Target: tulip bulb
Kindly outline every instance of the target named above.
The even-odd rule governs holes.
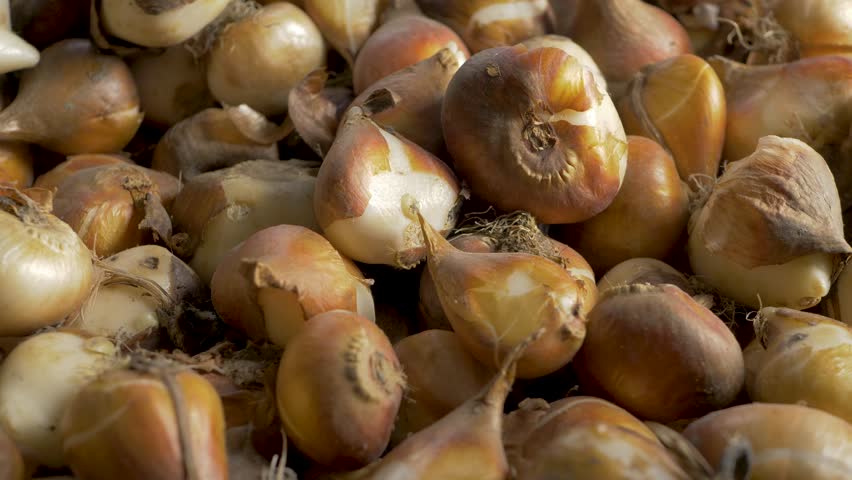
[[[779,37],[785,33],[790,36],[799,57],[803,58],[837,54],[847,55],[852,53],[852,18],[845,3],[841,0],[774,0],[755,3],[755,14],[763,17],[771,15],[784,32],[775,32]]]
[[[446,92],[442,113],[443,134],[456,170],[469,184],[473,193],[504,211],[525,210],[544,223],[573,223],[591,218],[611,203],[621,185],[627,165],[627,142],[622,125],[611,99],[598,87],[590,70],[560,49],[547,47],[530,50],[522,46],[489,49],[476,54],[463,64],[451,81]]]
[[[673,157],[681,178],[692,186],[710,183],[717,175],[724,145],[726,120],[726,108],[725,93],[721,82],[709,64],[698,56],[688,54],[677,56],[642,68],[634,77],[628,88],[628,92],[617,104],[626,132],[630,135],[642,135],[654,140],[664,147]]]
[[[344,310],[357,313],[375,322],[375,309],[369,287],[373,282],[367,280],[350,260],[343,257],[318,233],[297,225],[279,225],[261,230],[253,234],[223,257],[210,281],[214,307],[224,321],[244,331],[255,340],[269,340],[282,347],[287,345],[313,316],[332,310]]]
[[[752,400],[759,402],[782,403],[805,405],[822,410],[852,422],[852,407],[848,400],[852,394],[852,378],[845,374],[852,369],[852,327],[819,315],[782,308],[767,307],[760,310],[755,325],[756,340],[745,351],[747,374],[746,387]]]
[[[653,285],[670,284],[689,292],[689,282],[685,275],[664,262],[656,259],[639,257],[626,260],[614,266],[601,277],[597,284],[598,291],[602,293],[608,289],[634,284],[649,284]]]
[[[607,86],[606,79],[595,61],[585,49],[569,38],[564,36],[553,34],[547,34],[530,38],[520,43],[532,50],[537,48],[548,47],[559,48],[569,55],[576,58],[583,66],[587,68],[593,73],[595,82],[602,93],[608,91]]]
[[[284,161],[258,160],[239,163],[235,166],[201,174],[186,183],[174,201],[173,218],[177,239],[175,246],[182,256],[190,258],[189,264],[205,282],[209,283],[218,265],[229,250],[255,233],[265,228],[283,224],[299,225],[318,232],[320,228],[314,215],[313,198],[319,163],[314,161],[292,160]]]
[[[470,57],[470,53],[461,38],[451,29],[442,23],[420,15],[404,15],[393,19],[383,24],[367,38],[355,59],[352,71],[354,92],[359,94],[379,80],[393,73],[431,57],[452,42],[458,48],[454,51],[459,66]]]
[[[11,438],[5,432],[1,427],[0,429],[0,478],[7,480],[25,480],[27,477],[24,461],[19,450]]]
[[[39,51],[26,41],[10,30],[8,23],[5,25],[0,21],[0,75],[7,73],[30,68],[38,64],[40,56]]]
[[[287,435],[300,450],[313,460],[323,465],[339,469],[363,466],[377,459],[386,448],[406,384],[400,364],[386,335],[371,321],[354,313],[337,310],[324,313],[310,319],[303,330],[288,344],[281,359],[275,388],[278,410]]]
[[[677,287],[665,284],[659,285],[635,284],[606,290],[589,316],[586,338],[573,363],[584,391],[606,396],[635,415],[655,421],[670,421],[702,415],[730,404],[742,388],[744,373],[742,353],[735,337],[719,318]]]
[[[547,0],[517,0],[513,1],[493,0],[417,0],[418,5],[426,15],[446,24],[459,34],[473,53],[494,47],[514,45],[532,37],[553,32],[553,12]]]
[[[810,147],[798,140],[769,136],[761,139],[757,149],[752,155],[729,166],[709,195],[705,204],[693,213],[689,228],[688,253],[693,272],[724,296],[751,307],[772,306],[787,307],[800,310],[814,306],[829,292],[836,263],[852,250],[843,237],[840,201],[832,174],[822,157]]]
[[[580,347],[586,332],[585,317],[582,313],[585,285],[558,264],[545,258],[525,253],[502,253],[484,254],[463,252],[455,248],[439,234],[419,215],[428,249],[428,267],[444,312],[453,328],[469,352],[485,365],[492,365],[527,339],[533,333],[543,329],[543,334],[529,344],[517,362],[517,375],[521,378],[535,378],[554,372],[568,363]]]
[[[27,144],[20,142],[0,142],[0,184],[4,184],[18,188],[26,188],[32,185],[33,181],[33,156],[30,148]]]
[[[70,331],[51,331],[32,336],[21,343],[5,358],[0,368],[0,428],[6,430],[21,450],[27,461],[56,468],[66,465],[66,458],[63,452],[60,425],[64,413],[78,391],[103,372],[119,365],[117,358],[118,348],[108,339]]]
[[[380,0],[305,0],[305,9],[334,48],[352,65],[358,52],[377,24],[380,11]]]
[[[77,392],[64,413],[59,429],[62,440],[62,451],[76,477],[97,480],[122,478],[137,480],[154,478],[166,480],[200,479],[224,480],[228,477],[225,442],[225,423],[222,403],[212,385],[200,375],[190,370],[170,365],[157,365],[156,359],[131,362],[130,368],[110,371],[93,380]]]
[[[44,50],[37,66],[23,73],[18,94],[10,105],[0,112],[0,140],[17,140],[33,143],[63,154],[88,153],[110,153],[120,151],[135,134],[142,121],[137,90],[130,70],[120,58],[98,53],[91,41],[82,39],[68,39],[55,44]]]
[[[199,32],[225,10],[229,0],[130,0],[101,0],[100,5],[100,20],[105,31],[118,38],[146,47],[166,47],[183,42]]]
[[[320,167],[314,197],[314,211],[326,238],[344,255],[356,261],[373,264],[383,264],[403,268],[411,268],[421,261],[425,254],[425,246],[416,219],[409,211],[414,202],[430,225],[443,232],[448,232],[455,225],[457,209],[460,205],[461,188],[451,169],[439,159],[407,139],[382,128],[369,118],[361,108],[353,107],[344,119],[336,138]]]

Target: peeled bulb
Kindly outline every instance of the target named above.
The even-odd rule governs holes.
[[[207,58],[207,77],[210,90],[217,100],[226,105],[246,104],[265,115],[278,115],[286,112],[289,92],[308,73],[324,65],[326,48],[319,29],[305,12],[288,2],[276,2],[265,6],[255,13],[228,25],[216,41]]]
[[[238,107],[212,108],[203,110],[173,125],[158,142],[153,154],[152,168],[178,176],[184,180],[190,180],[199,174],[232,166],[248,160],[278,160],[278,148],[276,142],[286,136],[262,115],[244,104]]]
[[[197,33],[224,11],[230,0],[101,0],[99,12],[103,28],[109,34],[132,43],[147,47],[166,47],[184,42]]]
[[[351,65],[361,47],[370,35],[377,23],[380,12],[380,0],[305,0],[305,9],[331,44],[344,58]]]
[[[119,57],[100,54],[89,40],[68,38],[45,49],[37,66],[23,73],[18,94],[10,105],[0,112],[0,140],[15,140],[33,143],[62,154],[117,152],[126,146],[138,129],[142,120],[137,90],[130,69]]]
[[[543,329],[543,334],[529,344],[517,362],[517,375],[521,378],[534,378],[549,374],[564,366],[572,359],[582,343],[586,333],[586,319],[582,312],[584,296],[584,284],[555,262],[539,256],[525,253],[499,253],[487,254],[463,252],[455,248],[421,218],[421,222],[428,249],[428,267],[444,312],[453,328],[468,351],[483,364],[496,366],[503,357],[525,341],[535,332]]]
[[[839,195],[828,166],[819,154],[799,140],[769,136],[761,139],[756,151],[749,157],[730,164],[713,189],[703,206],[693,213],[689,228],[688,252],[691,266],[700,279],[723,295],[749,307],[776,306],[802,310],[815,306],[829,292],[836,263],[852,250],[844,239]]]
[[[162,52],[148,52],[130,60],[130,67],[139,91],[141,108],[145,113],[145,122],[164,127],[169,127],[190,116],[214,105],[214,100],[207,87],[206,68],[202,62],[198,61],[188,49],[180,44],[169,48]]]
[[[553,14],[548,0],[518,0],[514,1],[494,0],[417,0],[417,4],[425,14],[449,26],[459,34],[473,53],[494,47],[514,45],[529,38],[553,32]]]
[[[585,49],[595,60],[608,81],[611,94],[620,97],[625,86],[643,66],[655,63],[680,54],[691,53],[690,39],[685,29],[676,19],[666,12],[641,0],[575,0],[562,3],[575,5],[571,12],[560,17],[559,33],[569,37]]]
[[[18,191],[0,186],[0,225],[0,260],[0,276],[6,284],[0,291],[0,336],[21,336],[30,334],[40,328],[57,323],[80,307],[93,287],[95,279],[91,253],[74,231],[64,222],[43,210],[31,200]]]
[[[688,188],[679,175],[674,160],[660,145],[651,139],[629,135],[627,167],[623,183],[613,201],[604,211],[581,223],[557,226],[550,231],[553,237],[574,246],[592,266],[596,272],[602,273],[623,261],[638,257],[666,258],[673,253],[681,240],[689,218],[689,201]]]
[[[384,128],[395,132],[437,156],[442,150],[444,143],[441,127],[441,110],[447,86],[461,65],[459,60],[461,53],[455,43],[451,43],[434,55],[415,64],[393,73],[375,82],[353,100],[352,105],[371,111],[371,119]]]
[[[359,94],[379,80],[397,71],[415,64],[432,56],[452,42],[458,47],[455,52],[459,66],[471,55],[459,36],[444,24],[420,15],[404,15],[393,19],[383,24],[367,38],[355,60],[352,71],[355,94]]]
[[[644,419],[659,421],[671,421],[698,416],[729,405],[741,390],[744,376],[743,356],[736,338],[719,318],[674,285],[633,284],[606,290],[589,316],[586,338],[573,363],[584,391],[609,398],[632,413]]]
[[[722,81],[726,95],[727,111],[724,157],[729,161],[735,161],[750,155],[758,145],[761,138],[768,135],[799,139],[822,154],[834,174],[844,210],[852,204],[852,165],[847,160],[848,156],[839,146],[848,138],[852,121],[852,112],[843,106],[852,101],[852,58],[841,56],[821,56],[772,66],[748,66],[720,57],[713,57],[709,61]]]
[[[633,78],[625,95],[617,104],[626,132],[630,135],[642,135],[654,140],[665,148],[673,157],[681,178],[692,187],[709,184],[716,178],[720,163],[725,139],[726,113],[725,93],[720,79],[708,63],[698,56],[685,54],[643,67]]]
[[[20,142],[0,142],[0,184],[4,184],[19,188],[25,188],[31,186],[33,181],[33,156],[30,148],[27,144]]]
[[[285,161],[257,160],[242,162],[232,167],[200,174],[185,184],[175,199],[172,211],[175,230],[178,234],[174,243],[181,255],[190,259],[189,264],[207,284],[221,260],[229,250],[259,230],[281,224],[298,225],[320,232],[320,228],[314,215],[313,197],[319,163],[314,161],[292,160]]]
[[[189,369],[168,365],[158,366],[156,361],[147,360],[140,362],[131,362],[130,368],[106,372],[80,389],[69,403],[59,426],[62,451],[76,477],[94,480],[124,478],[128,480],[160,479],[165,480],[203,479],[208,480],[224,480],[228,478],[225,442],[225,423],[222,403],[212,385],[201,376]]]
[[[333,310],[346,310],[375,321],[375,309],[369,287],[373,282],[365,279],[354,263],[343,257],[318,233],[297,225],[279,225],[261,230],[253,234],[223,257],[210,281],[214,307],[224,321],[242,330],[255,340],[267,339],[284,348],[317,314]]]
[[[607,401],[591,397],[569,397],[550,404],[540,399],[527,399],[521,402],[519,409],[509,414],[505,421],[504,442],[509,460],[518,478],[529,480],[544,480],[554,478],[598,478],[617,479],[644,478],[685,480],[689,478],[646,426],[626,411]]]
[[[299,450],[318,463],[337,469],[353,468],[365,465],[377,459],[386,448],[405,387],[404,375],[390,342],[382,331],[371,321],[354,313],[336,310],[318,315],[309,320],[305,327],[287,346],[281,359],[275,388],[278,410],[287,435]]]
[[[0,21],[0,75],[7,73],[29,68],[35,66],[39,61],[40,55],[38,50],[9,29],[9,25]]]
[[[0,428],[5,429],[21,450],[26,460],[56,468],[66,465],[66,459],[63,453],[60,423],[68,405],[79,390],[103,372],[117,365],[117,347],[108,339],[70,331],[52,331],[34,335],[18,345],[0,364]]]
[[[757,402],[786,403],[804,405],[822,410],[852,422],[852,404],[848,401],[852,394],[852,379],[845,373],[852,370],[852,327],[819,315],[782,308],[767,307],[760,310],[755,325],[756,339],[745,351],[747,374],[746,387],[752,400]]]
[[[457,208],[460,203],[461,188],[451,169],[439,159],[407,139],[393,132],[383,129],[367,116],[361,108],[353,107],[344,118],[334,142],[320,167],[314,195],[314,211],[325,236],[342,254],[356,261],[372,264],[383,264],[403,268],[412,268],[424,258],[425,248],[416,220],[409,208],[416,202],[421,213],[434,228],[446,233],[455,226]]]
[[[493,48],[476,54],[463,64],[451,81],[446,93],[442,113],[443,134],[456,171],[469,184],[473,193],[503,211],[525,210],[544,223],[572,223],[585,220],[604,210],[613,200],[623,180],[627,163],[627,140],[613,102],[597,85],[591,71],[561,49],[547,47],[530,50],[523,46]]]

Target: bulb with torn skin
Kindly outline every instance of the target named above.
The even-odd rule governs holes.
[[[542,223],[573,223],[585,220],[604,210],[613,200],[622,183],[627,165],[627,142],[625,133],[612,100],[596,84],[593,73],[578,60],[558,48],[546,47],[531,49],[520,45],[490,49],[473,55],[456,73],[446,91],[442,113],[442,127],[445,141],[459,176],[468,182],[473,193],[503,211],[525,210]]]
[[[586,334],[585,316],[581,313],[583,306],[583,284],[558,264],[545,258],[525,253],[499,253],[487,254],[463,252],[454,247],[431,227],[417,211],[426,240],[428,267],[443,309],[450,323],[462,342],[472,355],[485,365],[496,365],[498,359],[515,348],[535,331],[543,330],[543,334],[529,344],[517,362],[517,375],[521,378],[535,378],[554,372],[568,363],[579,349]]]
[[[839,194],[830,170],[824,159],[808,145],[796,139],[768,136],[761,139],[756,151],[747,158],[730,164],[701,207],[693,212],[689,227],[688,253],[691,266],[696,275],[722,295],[750,307],[773,306],[803,310],[817,305],[829,292],[836,267],[852,250],[844,238]]]
[[[369,287],[373,282],[365,279],[354,263],[339,254],[326,239],[319,234],[304,227],[293,225],[279,225],[258,231],[230,251],[222,259],[211,279],[211,290],[214,307],[225,322],[240,329],[256,340],[268,340],[284,348],[314,315],[333,310],[353,311],[375,322],[375,308]]]
[[[9,0],[0,0],[0,75],[11,72],[33,67],[39,62],[40,55],[38,50],[16,34],[11,31],[11,13],[9,7]]]
[[[326,238],[345,256],[363,263],[388,265],[400,268],[412,268],[424,258],[426,250],[417,220],[409,212],[411,205],[416,202],[421,213],[435,229],[447,233],[455,224],[457,210],[461,202],[461,188],[453,172],[444,162],[409,140],[376,124],[360,107],[352,107],[344,118],[334,142],[320,167],[314,195],[314,211]]]
[[[552,32],[554,27],[554,19],[552,10],[548,0],[417,0],[418,5],[426,15],[446,24],[459,34],[473,53],[494,47],[513,45],[532,37]]]

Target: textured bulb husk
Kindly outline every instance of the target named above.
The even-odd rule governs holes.
[[[351,66],[360,49],[378,23],[380,11],[380,0],[305,0],[305,9],[331,44],[344,58]]]
[[[31,334],[38,329],[58,322],[81,306],[95,282],[95,275],[90,252],[85,245],[69,226],[53,215],[44,211],[31,200],[18,191],[14,190],[0,198],[0,231],[4,232],[0,240],[0,254],[3,258],[0,274],[9,287],[0,289],[0,303],[4,306],[0,312],[0,336],[19,336]],[[7,187],[0,186],[4,194]]]
[[[646,65],[653,64],[674,56],[692,52],[688,34],[681,24],[665,11],[639,0],[605,0],[591,1],[585,0],[580,2],[564,2],[574,5],[570,15],[564,14],[560,19],[559,33],[566,35],[583,47],[593,57],[608,81],[610,92],[614,97],[620,97],[626,85],[640,69]]]
[[[598,87],[590,70],[560,49],[547,47],[530,50],[523,46],[493,48],[476,54],[463,64],[451,81],[446,93],[442,113],[442,124],[445,141],[459,175],[468,182],[473,193],[503,211],[525,210],[544,223],[573,223],[591,218],[611,203],[621,185],[627,165],[627,142],[621,122],[610,97]]]
[[[427,330],[403,339],[395,344],[394,349],[405,373],[408,387],[407,393],[401,404],[391,439],[391,445],[397,445],[409,435],[417,432],[433,424],[482,390],[490,382],[495,370],[484,366],[469,354],[454,332],[443,330]]]
[[[773,450],[789,450],[798,455],[812,455],[826,463],[836,462],[847,468],[852,468],[852,425],[840,418],[814,408],[798,405],[763,403],[752,403],[727,408],[709,414],[691,423],[683,432],[687,440],[695,446],[711,465],[718,465],[731,440],[739,437],[749,443],[756,459]],[[781,469],[759,479],[783,478]],[[798,478],[818,478],[808,475]]]
[[[689,292],[689,282],[685,275],[661,260],[650,258],[641,257],[626,260],[614,266],[601,277],[597,284],[598,291],[602,293],[606,290],[617,287],[634,284],[649,284],[653,285],[670,284]]]
[[[446,233],[455,225],[457,211],[461,204],[462,190],[453,172],[444,162],[401,135],[383,129],[368,117],[361,108],[355,107],[348,112],[342,123],[337,136],[319,170],[314,198],[314,211],[326,238],[344,255],[356,261],[372,264],[381,264],[404,268],[412,268],[424,258],[426,251],[416,218],[408,211],[414,202],[432,226]]]
[[[395,72],[431,57],[451,42],[457,46],[457,54],[459,66],[471,55],[462,39],[450,28],[441,23],[421,15],[404,15],[393,19],[383,24],[367,39],[355,60],[352,71],[354,93],[359,94],[379,80]]]
[[[550,231],[553,237],[575,247],[598,273],[602,274],[620,262],[637,257],[668,258],[679,245],[689,220],[689,195],[687,186],[680,177],[674,160],[659,144],[649,138],[629,135],[627,168],[623,182],[615,198],[604,211],[581,223],[556,226]]]
[[[230,0],[101,0],[97,2],[100,6],[99,11],[102,27],[108,33],[123,40],[146,47],[167,47],[181,43],[198,33],[224,11]]]
[[[334,140],[338,126],[347,108],[354,98],[352,91],[345,87],[325,86],[330,76],[324,68],[313,71],[307,75],[290,91],[288,99],[288,117],[292,122],[295,129],[304,142],[314,150],[320,157],[324,157]]]
[[[369,287],[373,282],[366,279],[351,261],[343,257],[319,234],[304,227],[293,225],[279,225],[258,231],[225,255],[214,273],[211,284],[214,306],[224,321],[240,329],[256,340],[270,340],[283,348],[316,315],[332,310],[344,310],[358,313],[371,320],[375,321],[375,309]]]
[[[852,250],[844,238],[839,194],[829,167],[819,154],[799,140],[769,136],[761,139],[756,151],[747,158],[730,164],[711,192],[704,205],[694,212],[689,225],[688,251],[693,271],[722,295],[753,308],[764,306],[783,306],[796,309],[805,309],[815,305],[828,293],[836,268]]]
[[[473,53],[494,47],[514,45],[532,37],[553,32],[554,26],[553,10],[547,0],[520,0],[512,2],[497,0],[417,0],[417,4],[425,14],[447,25],[459,34]]]
[[[265,115],[278,115],[287,112],[289,91],[308,73],[323,66],[326,60],[326,46],[318,27],[304,11],[289,2],[276,2],[265,6],[256,12],[227,26],[206,56],[208,85],[214,97],[223,105],[234,105],[245,104]],[[325,0],[322,3],[337,3]]]
[[[353,100],[352,106],[357,106],[371,112],[371,119],[383,127],[399,134],[435,155],[441,154],[444,143],[441,128],[441,111],[447,86],[460,66],[460,51],[456,44],[452,43],[431,57],[389,75],[375,82]]]
[[[484,364],[493,366],[535,332],[543,329],[544,333],[526,348],[517,363],[517,377],[522,378],[535,378],[554,372],[568,363],[579,349],[586,334],[586,317],[581,314],[583,299],[581,284],[570,273],[554,262],[545,258],[525,253],[504,253],[484,254],[463,252],[452,246],[430,226],[421,220],[422,227],[428,247],[428,267],[443,309],[452,327],[471,354]]]
[[[80,390],[68,406],[61,423],[62,450],[75,476],[91,480],[123,478],[129,479],[198,480],[223,480],[227,478],[227,461],[225,443],[225,420],[221,401],[212,385],[202,377],[190,370],[166,366],[149,365],[144,362],[139,365],[131,364],[131,368],[107,372]]]
[[[229,167],[248,160],[278,160],[278,148],[276,142],[285,136],[276,132],[276,128],[261,115],[246,105],[238,107],[206,109],[179,122],[170,128],[157,144],[152,161],[152,168],[189,180],[202,173]]]
[[[852,327],[820,315],[782,308],[768,307],[761,309],[755,322],[756,340],[745,351],[746,368],[748,372],[746,386],[751,399],[758,402],[784,403],[805,405],[822,410],[852,422],[852,404],[848,401],[852,396],[852,378],[846,373],[852,370]]]
[[[341,311],[331,311],[313,317],[304,329],[288,345],[281,359],[276,386],[278,411],[288,437],[299,450],[318,463],[337,469],[356,468],[376,460],[386,448],[405,387],[404,374],[391,345],[385,334],[371,321],[354,313]]]
[[[800,58],[839,54],[852,54],[852,16],[848,11],[848,6],[841,0],[765,0],[755,3],[755,14],[763,16],[771,15],[780,27],[792,36],[796,52]]]
[[[625,479],[634,477],[685,480],[690,477],[682,470],[645,425],[626,411],[607,401],[591,397],[570,397],[550,404],[540,399],[528,399],[521,402],[519,410],[507,415],[504,426],[504,443],[508,457],[517,478],[528,480],[545,480],[557,475],[561,478],[594,478]]]
[[[33,143],[63,154],[117,152],[127,145],[138,129],[142,121],[137,90],[130,70],[120,58],[98,53],[90,40],[70,39],[59,42],[44,50],[37,66],[23,73],[18,94],[10,105],[0,113],[0,140],[17,140]]]
[[[748,66],[720,57],[714,57],[709,60],[724,85],[727,107],[727,122],[723,157],[731,163],[752,154],[763,136],[772,135],[799,139],[811,146],[823,155],[834,175],[844,208],[848,208],[852,203],[852,165],[840,147],[847,139],[852,125],[852,110],[847,107],[852,100],[852,57],[823,56],[778,65],[762,66]]]
[[[0,142],[0,184],[4,184],[19,188],[26,188],[32,185],[33,181],[33,157],[31,149],[26,143],[20,142]]]
[[[115,164],[82,169],[65,178],[59,185],[54,198],[54,212],[57,217],[69,224],[92,251],[99,256],[111,256],[123,250],[160,239],[170,240],[172,227],[168,211],[180,188],[180,181],[168,174],[131,164]]]
[[[56,191],[62,183],[69,177],[81,170],[108,165],[123,164],[135,165],[133,161],[123,155],[111,154],[80,154],[80,155],[67,156],[67,160],[57,165],[37,178],[34,183],[35,187]]]
[[[735,337],[719,318],[677,287],[665,284],[657,286],[637,284],[607,289],[589,316],[586,338],[573,363],[582,387],[604,395],[641,418],[659,421],[671,421],[698,416],[726,406],[734,400],[742,388],[744,373],[742,353]]]
[[[117,346],[107,339],[69,330],[54,330],[31,336],[15,347],[0,366],[0,425],[13,439],[28,463],[57,468],[67,465],[67,461],[62,448],[62,439],[59,427],[64,413],[78,391],[100,374],[119,365]]]
[[[180,255],[190,259],[189,263],[204,281],[208,283],[221,259],[229,250],[259,230],[281,224],[298,225],[320,232],[320,228],[314,215],[312,199],[319,163],[314,161],[296,160],[281,161],[260,160],[241,162],[231,167],[201,174],[185,184],[175,200],[172,211],[177,241],[175,246]]]
[[[681,178],[692,186],[694,181],[704,185],[716,178],[724,144],[727,113],[725,95],[721,81],[710,65],[698,56],[686,54],[644,67],[631,81],[626,95],[620,99],[617,106],[627,134],[644,136],[653,139],[671,153]],[[692,181],[693,174],[699,177]]]

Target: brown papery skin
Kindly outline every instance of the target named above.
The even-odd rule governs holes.
[[[671,284],[687,292],[690,290],[688,279],[680,272],[666,263],[656,259],[640,257],[630,259],[615,265],[601,277],[597,284],[598,290],[602,292],[611,288],[626,285],[640,283],[646,283],[654,285]]]
[[[685,480],[689,478],[654,435],[642,422],[614,404],[594,397],[570,397],[548,405],[541,399],[528,399],[521,403],[521,409],[509,414],[505,421],[504,440],[509,460],[519,478],[527,480],[548,480],[557,475],[561,478],[597,478],[604,479],[653,478]]]
[[[852,16],[849,12],[849,5],[843,0],[776,0],[772,2],[755,2],[755,7],[758,15],[767,15],[771,13],[777,22],[794,37],[799,56],[803,58],[836,54],[852,54]]]
[[[356,468],[377,460],[387,446],[405,386],[402,369],[387,337],[376,325],[365,318],[351,312],[331,311],[313,317],[302,332],[293,339],[285,350],[279,366],[276,386],[278,411],[288,437],[299,450],[318,463],[337,469]]]
[[[31,186],[33,181],[33,157],[30,148],[26,143],[18,142],[0,142],[0,184],[10,185],[20,189]]]
[[[142,122],[138,94],[130,69],[119,57],[99,54],[91,42],[83,39],[67,39],[52,45],[43,51],[38,65],[22,74],[20,90],[14,101],[0,113],[0,140],[19,140],[38,144],[50,150],[67,155],[81,153],[108,153],[120,151],[135,134]]]
[[[189,370],[166,373],[145,373],[126,370],[115,370],[105,374],[82,389],[71,402],[60,425],[64,454],[75,476],[91,480],[113,480],[119,478],[130,480],[160,479],[165,480],[227,480],[227,465],[225,443],[225,420],[221,401],[212,385],[201,376]],[[195,466],[189,473],[184,470],[187,462]],[[170,376],[171,389],[163,377]],[[182,443],[181,435],[189,441]]]
[[[620,121],[609,99],[598,90],[591,72],[562,50],[550,47],[528,50],[522,46],[489,49],[476,54],[459,69],[447,88],[442,114],[442,124],[445,141],[459,175],[468,182],[473,193],[504,211],[524,210],[532,214],[542,223],[572,223],[585,220],[604,210],[611,203],[620,187],[626,162],[626,143]],[[596,108],[595,126],[575,125],[568,119],[552,118],[558,113],[570,110],[585,112]]]
[[[11,438],[0,427],[0,479],[5,480],[25,480],[27,478],[24,462],[20,452]]]
[[[487,8],[499,7],[507,2],[503,0],[417,0],[418,5],[426,15],[447,25],[459,34],[473,53],[495,47],[515,45],[529,38],[553,32],[554,17],[549,3],[538,0],[517,0],[513,3],[522,4],[524,12],[519,16],[483,23],[474,19],[477,12]],[[521,9],[515,4],[516,12]]]
[[[351,261],[341,256],[326,239],[319,234],[302,226],[292,225],[279,225],[260,230],[234,248],[221,260],[211,280],[211,291],[213,304],[217,312],[225,322],[245,332],[252,338],[259,341],[269,339],[268,324],[278,321],[290,323],[292,319],[268,318],[258,300],[259,291],[265,288],[295,293],[305,320],[324,312],[339,309],[357,311],[356,284],[365,281]]]
[[[601,275],[620,262],[637,257],[665,258],[674,250],[685,231],[689,216],[689,198],[686,184],[681,181],[672,157],[657,143],[644,137],[630,136],[628,140],[628,165],[623,184],[612,203],[601,213],[582,223],[556,226],[550,231],[553,237],[576,248],[589,263],[597,274]]]
[[[779,449],[788,449],[801,454],[811,454],[838,461],[852,469],[852,425],[838,417],[807,406],[764,403],[750,403],[713,412],[693,422],[683,431],[683,435],[698,449],[711,465],[718,465],[721,458],[731,439],[738,435],[749,442],[754,453],[758,457],[764,452]]]
[[[81,154],[68,157],[66,161],[61,163],[45,173],[37,177],[33,186],[50,190],[56,190],[65,179],[84,169],[117,164],[135,164],[128,158],[120,155],[104,154]]]
[[[334,140],[338,126],[343,114],[354,98],[351,89],[343,87],[325,87],[329,76],[325,69],[317,69],[305,76],[290,92],[288,96],[288,116],[302,140],[316,152],[320,157],[324,157]]]
[[[735,337],[719,318],[677,287],[665,284],[660,286],[632,285],[608,290],[589,316],[585,341],[574,359],[574,367],[584,391],[603,394],[640,418],[664,422],[699,416],[728,405],[733,401],[743,386],[744,366],[742,353]]]
[[[436,155],[440,154],[444,143],[441,128],[441,111],[447,86],[460,66],[456,46],[439,50],[436,54],[413,65],[393,73],[377,81],[355,98],[350,105],[371,109],[371,101],[377,93],[394,97],[394,105],[387,110],[372,112],[371,119],[381,126],[394,131]]]
[[[852,124],[852,110],[846,106],[852,101],[852,57],[822,56],[783,64],[766,66],[749,66],[719,57],[712,57],[709,61],[724,85],[728,109],[724,158],[729,161],[735,161],[750,155],[755,149],[761,136],[772,135],[800,139],[819,151],[846,140]],[[852,168],[847,161],[832,162],[830,158],[826,158],[834,173],[840,190],[844,191],[852,187]]]
[[[455,42],[466,58],[470,58],[470,53],[463,41],[453,30],[441,23],[420,15],[406,15],[395,18],[379,27],[364,43],[355,60],[352,73],[355,94],[359,94],[377,81],[397,71],[431,57],[450,42]]]
[[[621,89],[643,66],[661,61],[674,56],[692,52],[688,34],[678,21],[668,13],[641,0],[572,0],[575,5],[571,16],[563,16],[559,31],[581,45],[595,60],[607,79],[612,94],[618,98]]]
[[[689,178],[696,174],[698,184],[709,184],[717,175],[724,145],[727,109],[724,89],[720,80],[709,64],[698,56],[686,53],[645,67],[634,77],[625,96],[616,104],[627,135],[640,135],[653,139],[669,151],[674,160],[681,178],[691,186],[696,186]]]
[[[455,333],[445,330],[428,330],[407,337],[397,343],[394,348],[405,373],[408,386],[408,392],[401,405],[392,437],[392,443],[397,444],[410,434],[422,430],[446,415],[482,390],[489,382],[494,374],[493,370],[481,364],[467,352]]]
[[[54,198],[54,214],[74,228],[87,247],[100,256],[110,256],[123,250],[151,241],[150,233],[138,227],[146,217],[145,207],[133,197],[138,192],[144,196],[145,191],[153,197],[145,201],[160,202],[166,209],[170,207],[180,187],[180,181],[170,175],[134,165],[115,164],[83,169],[69,176],[60,183]]]

